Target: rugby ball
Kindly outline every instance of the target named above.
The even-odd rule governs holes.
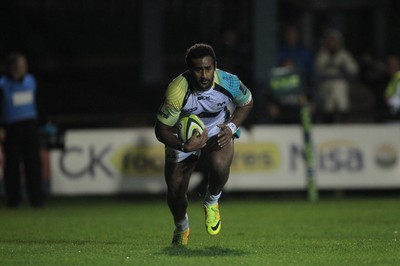
[[[197,133],[197,137],[200,137],[205,127],[204,123],[202,121],[199,117],[194,114],[190,114],[190,115],[182,117],[178,122],[178,134],[180,139],[184,142],[191,138],[196,128],[198,130]]]

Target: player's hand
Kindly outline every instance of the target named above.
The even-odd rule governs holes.
[[[189,140],[187,140],[184,146],[184,150],[189,152],[192,151],[198,150],[206,146],[206,143],[208,139],[208,132],[204,127],[203,133],[199,136],[197,136],[197,134],[198,130],[196,128],[193,134]]]
[[[222,129],[221,130],[218,135],[218,141],[217,139],[218,144],[221,148],[229,144],[232,140],[233,133],[232,132],[230,128],[224,124],[221,124],[217,126]]]

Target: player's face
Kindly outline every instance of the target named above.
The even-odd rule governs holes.
[[[203,91],[209,90],[213,85],[214,79],[214,74],[215,70],[214,61],[212,57],[211,56],[207,56],[202,58],[193,59],[192,63],[192,67],[190,71],[194,79],[196,89]]]

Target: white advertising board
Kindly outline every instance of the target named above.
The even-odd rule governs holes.
[[[164,147],[156,140],[153,129],[144,128],[131,130],[72,130],[67,132],[65,138],[65,151],[56,150],[51,152],[51,193],[56,194],[112,194],[122,192],[158,192],[166,190],[162,176],[164,163]]]
[[[152,128],[134,128],[136,129],[100,130],[71,130],[66,133],[65,151],[52,151],[50,159],[51,171],[51,192],[55,195],[137,193],[164,193],[166,188],[163,175],[164,159],[164,146],[157,141]],[[313,132],[315,157],[316,161],[315,167],[318,189],[356,189],[373,188],[380,189],[400,187],[400,125],[349,125],[347,126],[315,126]],[[306,176],[301,129],[296,126],[256,126],[249,131],[243,130],[241,139],[235,141],[235,155],[231,170],[230,178],[225,188],[227,191],[242,190],[277,190],[306,189]],[[191,185],[193,186],[199,176],[194,176]]]
[[[347,126],[315,126],[313,130],[315,162],[315,169],[318,188],[323,189],[351,189],[374,188],[387,188],[400,187],[400,167],[399,163],[400,147],[400,127],[395,125],[378,126],[374,125],[351,125]],[[238,165],[233,164],[231,176],[227,185],[227,189],[247,189],[251,190],[270,189],[299,189],[306,187],[306,173],[304,163],[303,145],[301,131],[298,127],[263,127],[254,127],[248,134],[245,141],[238,141],[235,146],[236,160],[240,158],[247,158],[247,163],[241,162],[240,167],[235,169]],[[248,153],[244,152],[249,149]]]

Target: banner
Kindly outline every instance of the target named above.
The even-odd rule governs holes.
[[[165,189],[163,176],[164,158],[164,148],[155,138],[154,131],[150,129],[119,130],[72,130],[67,132],[65,138],[65,147],[64,151],[56,150],[52,151],[51,158],[52,183],[51,188],[52,194],[111,194],[121,192],[159,192]]]
[[[400,141],[400,127],[396,125],[351,125],[347,126],[315,126],[313,131],[316,166],[316,176],[318,189],[356,189],[371,188],[371,189],[400,187],[400,167],[399,163]],[[246,162],[239,169],[232,165],[232,172],[226,188],[234,190],[287,189],[306,189],[306,172],[304,162],[304,147],[302,142],[300,128],[295,126],[273,127],[260,126],[252,129],[245,141],[238,141],[235,145],[235,160],[242,158],[247,158]],[[254,153],[246,151],[249,145],[254,147]],[[261,155],[258,150],[264,151]]]
[[[96,130],[72,130],[67,132],[65,138],[65,150],[53,150],[50,155],[51,175],[51,192],[55,195],[137,193],[164,193],[166,189],[163,173],[164,165],[164,146],[157,141],[152,128],[136,128],[134,129]],[[319,189],[380,189],[400,187],[400,167],[399,163],[400,143],[400,125],[358,125],[336,126],[315,126],[313,132],[316,163],[316,181]],[[228,183],[225,187],[226,191],[249,190],[297,190],[306,188],[306,172],[304,164],[304,146],[302,141],[301,128],[297,126],[256,126],[249,131],[243,130],[241,138],[235,141],[235,154]],[[195,174],[191,181],[191,187],[195,186],[200,177]]]

